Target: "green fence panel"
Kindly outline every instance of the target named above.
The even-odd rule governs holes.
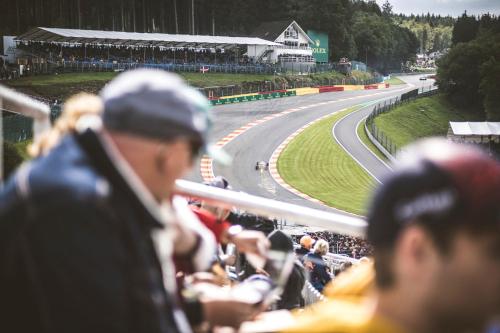
[[[7,141],[16,143],[30,139],[33,137],[33,130],[32,132],[33,124],[33,119],[19,115],[15,115],[4,116],[3,121],[3,131],[4,139]]]

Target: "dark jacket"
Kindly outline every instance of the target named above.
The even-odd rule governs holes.
[[[174,300],[163,288],[161,270],[150,235],[151,229],[162,227],[140,202],[110,161],[95,133],[90,130],[81,135],[67,137],[48,156],[34,160],[10,179],[0,193],[0,326],[2,332],[87,332],[178,332],[173,318]]]
[[[328,272],[326,264],[323,260],[322,256],[316,253],[308,253],[304,258],[304,262],[309,261],[313,263],[313,269],[310,273],[310,282],[317,290],[321,292],[326,284],[331,281],[331,277]]]
[[[306,278],[305,277],[305,270],[303,266],[297,259],[291,272],[280,299],[277,303],[277,308],[291,310],[303,306],[304,300],[302,294]]]
[[[310,253],[310,249],[304,248],[306,247],[301,246],[301,247],[295,250],[295,252],[300,261],[303,262],[303,257],[308,254]]]

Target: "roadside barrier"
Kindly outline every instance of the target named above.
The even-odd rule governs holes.
[[[274,98],[280,98],[292,96],[299,96],[322,93],[329,92],[349,91],[378,89],[389,88],[391,84],[384,83],[379,84],[359,85],[339,85],[323,86],[276,90],[271,91],[236,95],[227,96],[209,99],[212,105],[219,105],[237,103]]]
[[[393,160],[396,153],[400,148],[382,131],[375,125],[375,118],[380,114],[388,112],[397,107],[415,100],[414,99],[431,96],[437,94],[439,90],[430,85],[426,91],[424,87],[419,89],[415,89],[405,93],[394,99],[377,104],[365,120],[365,131],[370,140],[389,160]]]

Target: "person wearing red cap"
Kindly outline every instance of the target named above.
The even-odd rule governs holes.
[[[359,297],[339,297],[321,304],[296,316],[294,324],[283,331],[290,332],[404,332],[410,333],[425,332],[481,332],[500,312],[500,164],[475,147],[459,145],[440,139],[428,139],[408,147],[399,158],[392,174],[388,175],[376,192],[368,216],[368,239],[374,247],[375,286],[373,292]]]

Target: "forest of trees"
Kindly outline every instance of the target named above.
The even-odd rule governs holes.
[[[453,45],[449,52],[438,63],[438,83],[441,90],[446,93],[452,102],[461,105],[468,105],[481,116],[485,111],[486,119],[490,121],[500,121],[500,85],[498,81],[500,77],[500,16],[483,15],[480,19],[465,13],[457,21],[453,28],[452,41]]]
[[[393,16],[396,23],[401,26],[409,29],[416,35],[419,42],[419,53],[426,53],[447,50],[452,44],[452,31],[456,19],[449,16],[442,16],[429,13],[425,15],[413,15],[407,16],[400,14]]]
[[[419,43],[414,34],[408,29],[396,24],[392,18],[391,6],[388,2],[381,9],[374,0],[210,0],[22,0],[12,0],[0,13],[0,35],[17,35],[37,26],[126,31],[221,35],[248,35],[262,22],[278,20],[296,20],[305,29],[313,29],[327,32],[330,38],[330,60],[335,61],[342,57],[367,61],[370,66],[384,70],[390,68],[400,68],[401,62],[409,59],[416,53]]]

